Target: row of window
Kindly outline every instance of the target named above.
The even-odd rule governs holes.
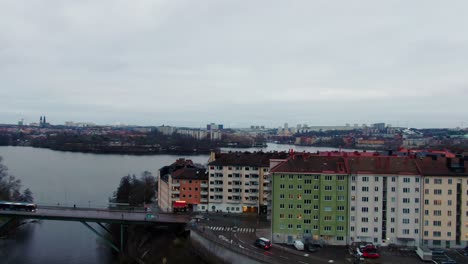
[[[279,225],[280,229],[285,229],[286,225],[288,229],[293,229],[294,227],[294,225],[292,224],[281,224]],[[324,226],[323,231],[330,232],[332,231],[332,226]],[[344,231],[344,226],[337,226],[336,229],[336,231]],[[312,229],[315,230],[319,230],[319,226],[317,225],[313,225]],[[301,224],[297,224],[296,227],[296,229],[302,229],[302,225]],[[310,231],[308,232],[304,232],[307,233],[311,233]]]
[[[331,186],[325,185],[323,189],[326,191],[333,191],[333,186]],[[337,187],[337,191],[345,191],[345,186],[341,185],[338,185]],[[279,187],[280,189],[284,189],[286,188],[286,184],[280,184]],[[320,190],[320,186],[318,185],[314,185],[313,190]],[[289,190],[295,189],[293,184],[289,184],[288,187]],[[296,185],[298,190],[302,190],[304,186],[300,185]],[[311,193],[312,189],[306,189],[304,190],[308,192],[304,192],[306,193]]]
[[[243,167],[239,166],[231,167],[233,166],[228,166],[228,170],[241,170],[243,169],[247,171],[252,170],[258,170],[258,167]],[[210,166],[210,170],[223,170],[223,166]],[[268,171],[268,168],[263,168],[263,171],[266,172]]]
[[[280,175],[280,179],[284,180],[287,178],[290,180],[301,180],[303,179],[303,175],[288,175],[288,177],[285,176],[287,175]],[[329,175],[324,175],[326,176],[323,176],[325,181],[331,181],[333,180],[333,176]],[[345,180],[345,176],[343,175],[339,175],[335,178],[339,181],[343,181]],[[313,180],[320,180],[320,175],[313,175]],[[312,183],[311,182],[311,179],[305,179],[305,183],[308,184]],[[309,178],[312,175],[305,175],[305,177]]]
[[[364,182],[370,182],[371,177],[367,176],[363,176],[362,178],[361,176],[361,181]],[[407,177],[404,177],[403,180],[404,183],[411,183],[411,178]],[[379,179],[382,177],[376,176],[374,176],[374,182],[379,182]],[[415,176],[414,181],[417,183],[421,182],[420,181],[420,179],[416,177]],[[351,181],[356,181],[356,176],[351,176]],[[396,177],[391,177],[391,182],[396,182]]]
[[[369,228],[365,227],[361,227],[361,233],[370,233]],[[409,235],[410,233],[410,229],[402,229],[402,233],[406,235]],[[378,233],[379,232],[379,228],[375,227],[374,226],[373,231],[374,233]],[[353,232],[355,231],[355,227],[353,226],[351,226],[350,229],[351,232]],[[395,233],[395,228],[390,228],[390,233]],[[419,229],[414,229],[414,234],[418,234],[419,233]]]
[[[336,210],[339,211],[343,211],[345,210],[345,206],[336,206]],[[332,211],[332,207],[330,206],[325,206],[324,209],[324,211]],[[319,210],[319,205],[315,204],[314,206],[313,204],[313,210]],[[286,209],[285,204],[279,204],[279,208],[282,209]],[[294,204],[288,204],[288,209],[294,209]],[[302,204],[296,204],[296,209],[300,209],[302,208]],[[310,209],[306,209],[305,211],[311,211]]]

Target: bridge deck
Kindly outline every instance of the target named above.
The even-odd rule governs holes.
[[[107,223],[117,223],[146,224],[150,223],[157,224],[182,224],[186,223],[190,220],[190,216],[186,215],[160,213],[124,211],[106,210],[98,209],[62,208],[58,207],[56,208],[39,208],[34,212],[0,210],[0,216],[14,217],[18,217],[30,219],[40,219],[51,220],[72,221],[98,222]]]

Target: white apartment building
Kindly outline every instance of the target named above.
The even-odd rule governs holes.
[[[287,153],[265,153],[261,152],[253,153],[244,152],[246,153],[234,152],[236,153],[227,153],[211,154],[208,166],[209,186],[208,207],[209,211],[218,211],[236,213],[257,213],[265,216],[268,212],[268,205],[271,205],[271,187],[267,176],[269,171],[269,162],[270,158],[287,156]]]
[[[419,245],[421,234],[420,226],[421,216],[421,178],[415,165],[409,157],[348,157],[348,163],[350,171],[349,184],[350,201],[349,212],[349,243],[363,241],[385,246],[389,244],[406,245]]]

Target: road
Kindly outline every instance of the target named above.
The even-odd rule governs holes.
[[[273,263],[299,263],[303,264],[312,263],[320,264],[331,263],[345,263],[345,254],[344,250],[338,254],[331,249],[328,249],[329,254],[325,254],[322,251],[320,256],[306,251],[298,251],[292,248],[288,249],[275,245],[270,250],[266,250],[254,246],[254,242],[257,237],[256,231],[258,227],[263,228],[268,227],[268,222],[263,222],[253,218],[226,217],[218,215],[207,216],[210,220],[202,220],[197,224],[205,227],[205,232],[210,232],[220,239],[228,241],[232,240],[232,245],[237,246],[247,253],[247,255],[255,255],[259,256],[265,261]],[[233,226],[237,226],[237,230],[233,231]]]

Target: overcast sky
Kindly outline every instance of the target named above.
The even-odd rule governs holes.
[[[396,126],[425,127],[445,127],[468,126],[468,1],[374,1],[236,1],[172,0],[164,1],[74,0],[38,1],[2,0],[0,4],[0,123],[15,123],[22,118],[27,122],[37,122],[40,115],[46,115],[51,124],[62,124],[67,121],[107,124],[167,125],[199,127],[211,122],[221,123],[228,127],[244,127],[254,124],[275,127],[285,124],[334,125],[386,122]]]

